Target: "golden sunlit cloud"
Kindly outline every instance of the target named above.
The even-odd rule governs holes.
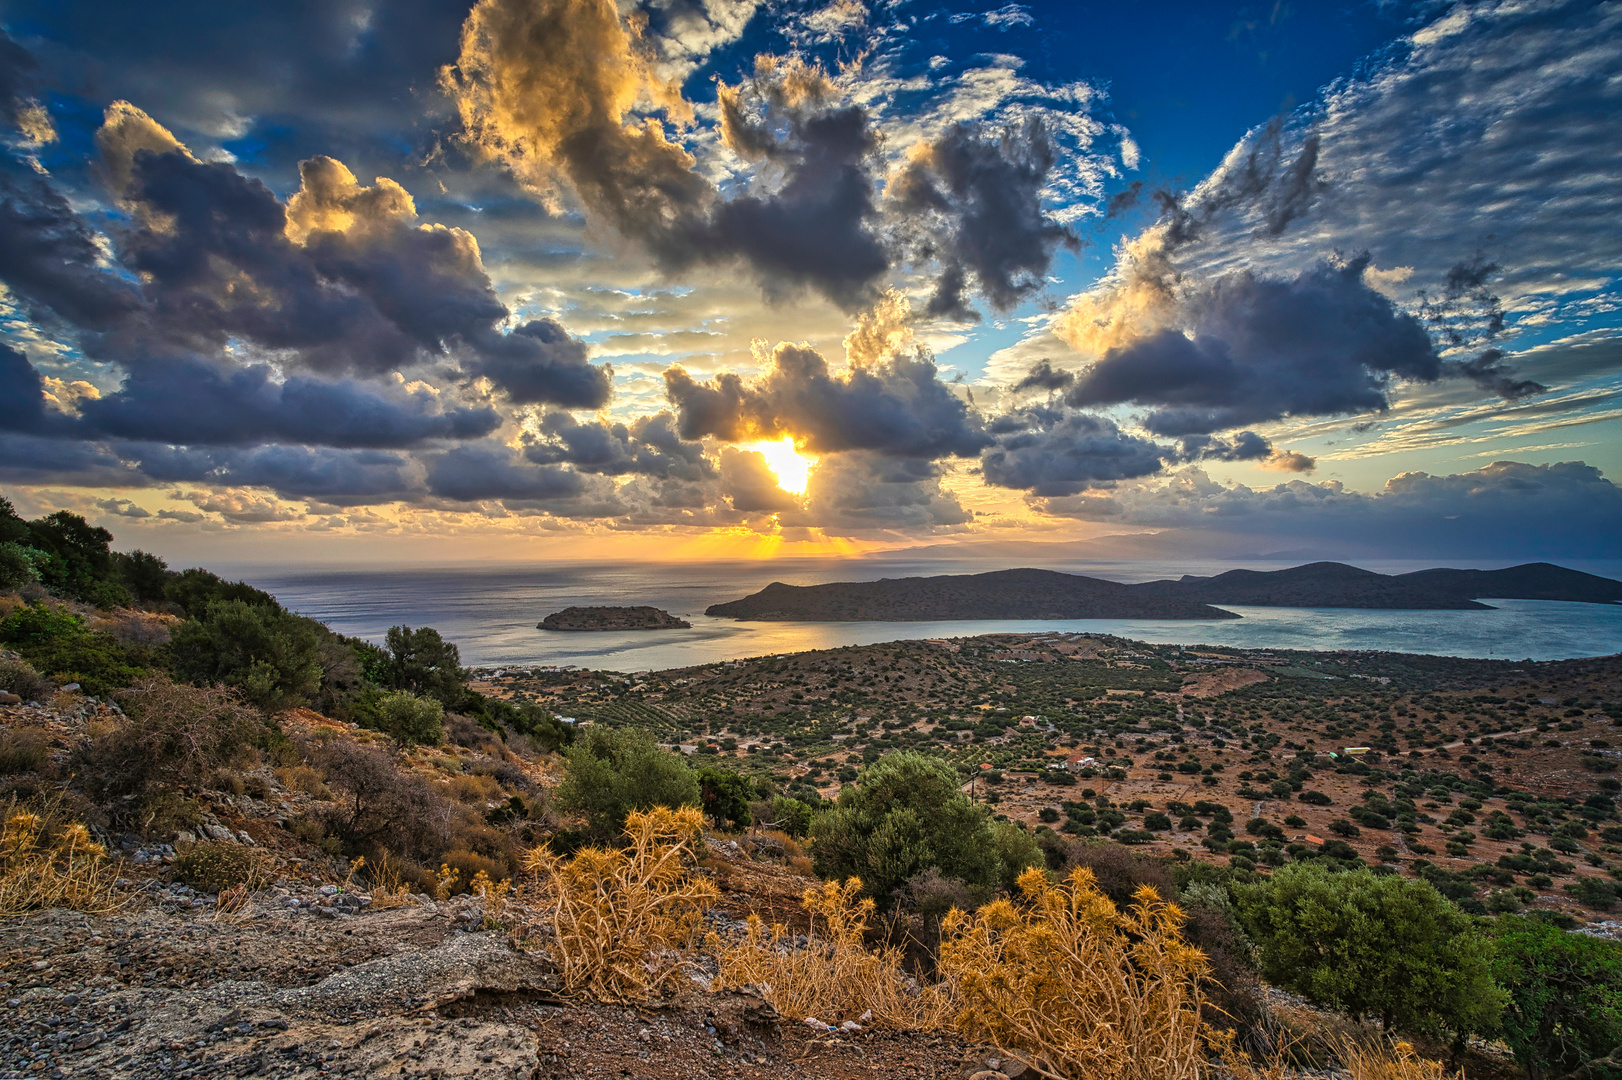
[[[792,436],[785,435],[776,440],[763,440],[740,445],[739,449],[760,453],[765,459],[768,467],[774,475],[778,485],[782,490],[798,495],[803,495],[807,488],[810,474],[818,459],[814,456],[805,454],[797,449]]]

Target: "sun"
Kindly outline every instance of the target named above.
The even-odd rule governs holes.
[[[741,445],[741,449],[759,453],[764,457],[780,488],[795,495],[803,495],[807,489],[810,473],[817,462],[817,458],[800,452],[796,447],[792,436],[785,435],[776,440],[763,440]]]

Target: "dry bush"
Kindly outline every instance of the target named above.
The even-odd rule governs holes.
[[[335,795],[334,805],[322,814],[328,833],[342,841],[345,850],[353,854],[373,853],[382,848],[423,859],[434,857],[447,846],[447,834],[451,819],[451,807],[430,783],[411,773],[401,770],[388,752],[337,739],[316,750],[315,761]]]
[[[807,948],[793,948],[794,933],[779,923],[767,930],[758,915],[751,915],[745,940],[725,946],[713,932],[705,942],[721,962],[718,988],[754,985],[781,1014],[797,1019],[814,1018],[833,1025],[848,1019],[888,1030],[934,1030],[950,1026],[955,1003],[941,988],[920,986],[902,967],[903,951],[890,945],[868,950],[863,941],[876,905],[871,898],[861,898],[862,882],[854,877],[844,883],[830,882],[806,890],[801,900],[812,917],[812,931]]]
[[[0,689],[17,695],[25,701],[43,701],[55,691],[55,685],[41,675],[26,661],[15,654],[0,657]]]
[[[467,804],[485,804],[506,800],[500,785],[493,777],[486,775],[470,775],[464,774],[451,777],[441,784],[446,795],[457,802]]]
[[[0,728],[0,775],[15,775],[27,773],[43,773],[50,760],[50,742],[48,734],[44,728],[39,726],[21,726],[17,727]]]
[[[1052,884],[1040,870],[1028,869],[1017,880],[1024,902],[996,899],[971,916],[955,910],[944,919],[940,966],[962,1001],[956,1024],[964,1034],[1018,1055],[1046,1077],[1098,1080],[1175,1080],[1199,1077],[1205,1062],[1201,1040],[1200,983],[1207,969],[1205,956],[1180,938],[1182,913],[1149,886],[1140,887],[1130,908],[1122,911],[1099,889],[1090,870],[1079,866],[1064,883]]]
[[[195,687],[158,678],[145,680],[116,694],[128,718],[93,745],[92,756],[104,779],[115,789],[139,792],[154,784],[199,785],[215,768],[228,764],[265,729],[258,713],[226,687]]]
[[[697,808],[657,808],[628,815],[625,831],[629,846],[615,850],[587,846],[567,860],[543,845],[529,852],[524,865],[534,879],[521,887],[515,901],[529,912],[517,915],[515,937],[522,947],[544,946],[559,969],[566,992],[583,993],[601,1001],[638,1001],[659,996],[683,970],[681,951],[692,943],[703,910],[720,897],[715,885],[690,873],[689,866],[702,830],[702,814]]]
[[[175,865],[175,875],[178,880],[211,893],[219,893],[240,884],[256,887],[262,883],[264,876],[264,859],[253,849],[240,844],[223,841],[205,840],[188,846],[178,853]]]
[[[64,908],[97,913],[113,911],[117,906],[114,891],[117,867],[81,822],[66,819],[57,802],[46,803],[37,810],[24,809],[13,802],[7,809],[3,830],[0,834],[0,917],[14,917],[29,911],[48,908]]]
[[[88,629],[107,634],[123,644],[152,648],[168,644],[172,630],[184,621],[173,615],[119,608],[107,613],[95,613],[88,618]]]
[[[332,792],[323,781],[321,775],[314,769],[304,765],[278,768],[274,772],[279,783],[288,790],[306,793],[318,799],[327,800],[332,798]]]

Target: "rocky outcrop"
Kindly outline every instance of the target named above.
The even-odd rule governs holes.
[[[650,606],[573,606],[547,616],[537,625],[537,629],[578,632],[671,629],[689,629],[691,624],[664,611]]]

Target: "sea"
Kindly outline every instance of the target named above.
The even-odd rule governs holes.
[[[771,562],[505,565],[294,569],[267,565],[220,568],[274,594],[284,605],[349,635],[380,642],[391,625],[432,626],[459,646],[464,665],[488,667],[568,666],[622,672],[663,670],[766,655],[901,640],[961,637],[992,633],[1090,632],[1161,643],[1315,650],[1370,650],[1513,660],[1552,660],[1622,653],[1622,605],[1482,599],[1492,610],[1441,611],[1226,607],[1242,618],[1225,620],[1092,620],[889,622],[747,622],[704,616],[706,606],[744,597],[775,581],[804,584],[990,570],[996,566],[892,560],[779,559]],[[545,615],[572,605],[640,605],[659,607],[692,623],[692,629],[588,633],[544,631],[535,626]],[[1051,565],[1047,568],[1125,581],[1222,572],[1235,564],[1092,563]],[[1439,564],[1431,563],[1359,564],[1390,574]],[[1577,568],[1614,577],[1621,567],[1573,564]],[[1450,565],[1485,568],[1502,564],[1460,563]],[[1253,569],[1283,568],[1252,561]]]

